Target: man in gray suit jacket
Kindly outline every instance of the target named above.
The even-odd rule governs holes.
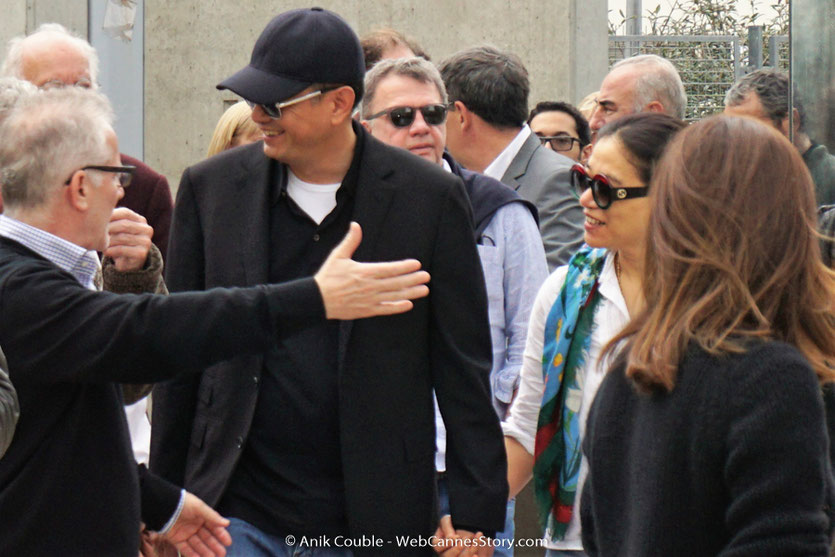
[[[455,159],[468,169],[500,180],[518,192],[521,197],[535,204],[539,212],[541,233],[550,269],[566,263],[583,242],[583,216],[581,207],[570,191],[569,172],[573,161],[544,147],[526,124],[530,86],[526,69],[517,55],[488,46],[478,46],[461,51],[441,62],[440,69],[450,100],[450,111],[447,121],[447,148]]]

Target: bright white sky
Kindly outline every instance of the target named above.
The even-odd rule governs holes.
[[[774,18],[774,12],[771,6],[774,0],[738,0],[737,5],[737,10],[739,14],[751,14],[755,8],[761,15],[759,22],[764,22]],[[622,19],[618,11],[626,12],[627,0],[608,0],[609,19],[612,24],[619,24]],[[661,14],[669,13],[671,6],[675,5],[675,0],[642,0],[642,14],[645,15],[648,11],[653,10],[659,5],[661,5]],[[644,19],[644,32],[648,32],[648,24],[645,16]],[[626,29],[618,29],[618,33],[624,33]]]

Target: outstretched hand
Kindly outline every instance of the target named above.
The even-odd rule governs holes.
[[[314,277],[323,298],[327,318],[346,320],[382,315],[390,315],[408,311],[414,306],[410,300],[427,296],[429,291],[426,285],[430,278],[428,273],[420,270],[420,262],[413,259],[386,263],[360,263],[351,259],[363,236],[359,224],[352,222],[348,233],[339,245],[335,247]]]

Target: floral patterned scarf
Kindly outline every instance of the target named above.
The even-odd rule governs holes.
[[[582,370],[589,348],[595,310],[600,300],[598,281],[605,260],[606,250],[585,246],[570,259],[564,284],[547,317],[544,333],[544,344],[542,364],[545,387],[539,414],[535,441],[534,470],[535,496],[541,524],[555,540],[563,539],[572,516],[581,460],[581,441],[579,433],[579,415],[582,396]]]

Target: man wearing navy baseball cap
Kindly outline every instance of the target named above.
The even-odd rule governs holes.
[[[417,301],[409,314],[358,321],[330,321],[278,339],[271,350],[257,357],[237,358],[209,368],[201,374],[161,385],[155,393],[151,466],[157,473],[178,482],[231,519],[232,555],[289,555],[298,550],[315,548],[311,555],[422,555],[433,552],[428,539],[437,529],[433,389],[448,430],[446,473],[455,535],[488,545],[493,534],[503,527],[507,492],[505,459],[500,426],[490,403],[491,348],[486,295],[466,194],[460,179],[419,158],[375,140],[350,118],[363,93],[364,62],[358,38],[345,21],[328,10],[313,8],[284,12],[271,21],[256,42],[249,65],[217,85],[247,99],[264,141],[227,151],[186,169],[178,190],[166,278],[171,291],[280,282],[308,276],[317,269],[354,220],[361,225],[364,239],[353,257],[361,262],[416,258],[432,276],[429,297]]]

